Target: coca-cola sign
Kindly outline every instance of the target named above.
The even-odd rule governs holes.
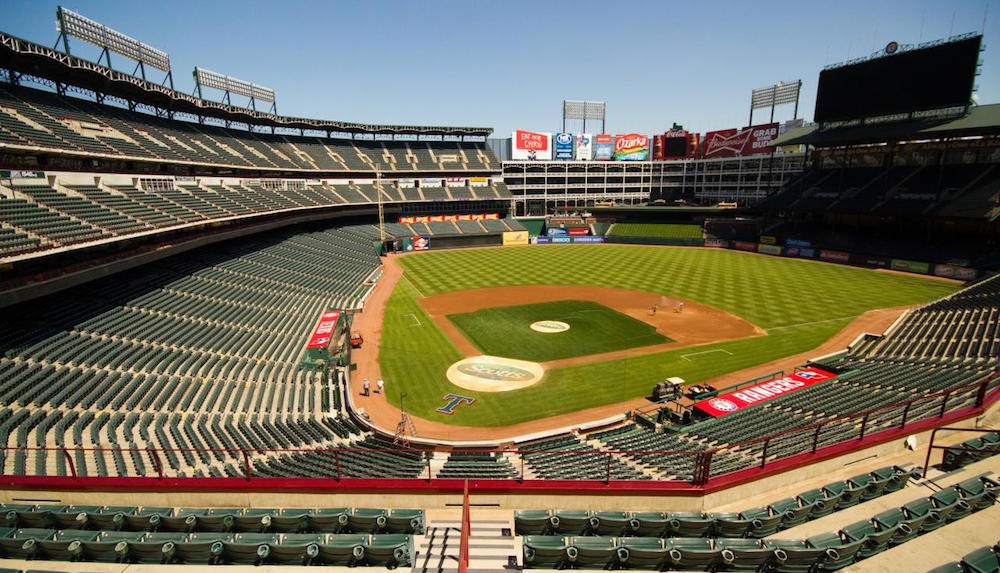
[[[649,155],[649,140],[648,136],[634,133],[628,134],[619,134],[615,136],[614,160],[647,160]]]
[[[708,158],[715,157],[728,157],[769,153],[773,151],[772,142],[778,137],[779,123],[772,123],[763,125],[749,127],[741,130],[731,129],[705,133],[705,144],[704,157]]]

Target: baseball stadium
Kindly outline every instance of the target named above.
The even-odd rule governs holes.
[[[869,56],[813,68],[816,76],[751,90],[747,126],[698,134],[677,125],[662,134],[606,133],[606,102],[565,100],[560,133],[517,129],[498,138],[490,127],[373,124],[280,115],[274,89],[195,66],[193,94],[176,87],[169,54],[69,8],[55,5],[57,42],[0,31],[0,477],[0,571],[150,572],[410,569],[415,573],[556,569],[800,572],[1000,572],[1000,154],[1000,104],[979,103],[976,85],[986,48],[982,31],[908,44],[892,42]],[[817,91],[812,122],[800,118],[803,86]],[[773,119],[794,105],[792,120]]]

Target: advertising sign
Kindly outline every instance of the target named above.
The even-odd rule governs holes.
[[[780,256],[782,252],[782,248],[778,246],[769,244],[762,243],[758,245],[758,252],[763,254],[778,255]]]
[[[777,244],[776,238],[774,236],[766,235],[761,235],[759,238],[759,242],[765,244],[769,245],[773,245]]]
[[[594,138],[594,160],[611,160],[614,153],[614,139],[612,135],[608,134],[597,134]]]
[[[834,374],[814,367],[810,367],[783,377],[749,386],[727,394],[701,401],[695,404],[696,408],[714,417],[724,416],[756,404],[762,403],[782,395],[819,383],[835,378]]]
[[[593,159],[593,134],[583,134],[576,135],[575,159],[581,161],[585,161]]]
[[[732,248],[734,249],[751,252],[756,252],[757,248],[757,244],[755,243],[743,241],[732,241]]]
[[[891,269],[923,274],[928,274],[930,270],[929,264],[924,262],[914,261],[899,259],[892,259],[890,265]]]
[[[819,251],[819,258],[822,260],[834,262],[845,263],[849,262],[850,257],[849,253],[844,252],[824,249]]]
[[[554,147],[555,159],[560,160],[572,160],[575,140],[573,134],[569,133],[557,133],[554,139]]]
[[[307,348],[311,349],[318,348],[325,348],[329,346],[332,334],[340,315],[340,311],[327,311],[322,314],[310,337]]]
[[[648,136],[634,133],[628,134],[619,134],[615,136],[615,148],[613,158],[617,161],[643,161],[649,159],[649,140]]]
[[[534,132],[522,130],[515,130],[512,135],[512,159],[519,160],[552,160],[552,155],[551,134],[542,132]]]
[[[529,245],[529,233],[526,231],[507,231],[502,234],[502,246],[519,245]]]
[[[417,236],[413,236],[413,251],[424,251],[430,249],[430,239],[425,237]]]
[[[728,246],[728,241],[721,239],[710,238],[705,240],[704,246],[709,247],[724,248]]]
[[[589,235],[589,228],[585,227],[570,227],[568,230],[568,234],[571,236],[584,236]]]
[[[812,258],[815,256],[815,252],[812,248],[787,246],[784,250],[785,255],[791,257],[808,258]]]
[[[442,183],[441,179],[437,178],[424,178],[420,180],[420,187],[441,187]]]
[[[704,157],[708,158],[717,157],[728,157],[770,153],[774,150],[771,144],[778,136],[778,123],[772,123],[763,125],[749,127],[741,130],[731,129],[705,133],[705,144]]]
[[[812,246],[810,241],[791,238],[787,238],[784,244],[788,247],[803,247],[808,248]]]
[[[598,236],[576,236],[572,238],[572,243],[604,243],[604,237]]]
[[[547,230],[547,234],[549,237],[558,236],[568,236],[568,231],[566,228],[558,227],[549,227]]]

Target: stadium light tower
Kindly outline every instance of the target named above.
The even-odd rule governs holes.
[[[56,23],[59,34],[56,41],[56,48],[61,41],[65,54],[70,54],[69,37],[72,36],[94,45],[102,49],[97,61],[98,65],[104,60],[108,68],[112,68],[110,57],[111,52],[124,56],[138,63],[132,73],[133,77],[139,71],[141,79],[146,80],[146,66],[166,72],[166,76],[161,86],[168,82],[172,90],[173,86],[170,60],[168,54],[65,8],[58,6]]]
[[[588,119],[601,121],[602,126],[601,133],[605,132],[605,120],[606,102],[570,100],[563,100],[563,112],[562,131],[566,132],[566,119],[583,120],[583,132],[586,133],[586,122]]]
[[[223,92],[224,102],[232,106],[230,94],[240,95],[249,98],[250,108],[256,111],[256,101],[271,102],[270,112],[277,114],[274,90],[249,82],[218,73],[196,66],[192,73],[195,83],[195,92],[200,99],[204,99],[202,92],[203,87],[216,89]]]
[[[802,81],[800,79],[790,82],[779,82],[771,86],[755,89],[752,91],[750,112],[750,117],[748,125],[753,125],[753,113],[755,109],[771,107],[770,122],[774,121],[774,111],[776,106],[792,103],[796,104],[793,114],[793,119],[797,119],[798,104]]]

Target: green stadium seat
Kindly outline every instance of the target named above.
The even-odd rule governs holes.
[[[646,569],[659,570],[666,565],[668,558],[668,553],[663,539],[656,537],[625,537],[621,539],[621,544],[616,553],[617,560],[624,568],[633,569]]]
[[[134,543],[129,543],[129,559],[134,562],[148,564],[163,564],[173,562],[177,545],[187,541],[188,534],[181,532],[151,532],[145,534],[140,542]]]
[[[931,495],[929,498],[932,504],[938,513],[946,516],[948,522],[954,521],[960,519],[969,515],[973,509],[971,504],[960,496],[959,491],[954,488],[946,488]]]
[[[690,569],[711,570],[721,561],[721,552],[714,547],[711,538],[673,537],[665,540],[665,545],[671,565],[675,568],[683,570]]]
[[[186,541],[175,544],[174,562],[188,564],[214,564],[222,562],[225,547],[225,543],[232,541],[234,534],[230,533],[210,532],[191,533]]]
[[[96,531],[73,530],[57,531],[52,540],[37,540],[38,555],[44,559],[64,561],[75,561],[81,558],[84,552],[84,542],[95,542],[100,533]]]
[[[1000,483],[986,476],[982,476],[962,481],[954,486],[966,502],[969,503],[973,511],[977,511],[992,506],[1000,492]]]
[[[632,530],[630,534],[641,537],[666,537],[669,520],[665,514],[658,512],[634,512],[630,524]]]
[[[910,540],[914,538],[922,531],[923,525],[930,515],[930,513],[926,513],[921,515],[910,515],[901,508],[894,508],[882,512],[874,516],[872,520],[880,530],[891,529],[897,532],[889,539],[889,546],[892,547]]]
[[[783,516],[781,524],[781,529],[787,529],[804,523],[810,519],[810,515],[812,511],[812,506],[804,506],[800,504],[798,500],[791,498],[786,498],[772,503],[768,506],[774,514]]]
[[[347,566],[352,567],[364,562],[367,546],[371,536],[367,534],[326,534],[318,548],[317,562],[326,565]]]
[[[628,513],[622,512],[598,511],[600,512],[593,512],[588,520],[589,534],[600,536],[618,536],[625,535],[627,530],[630,529],[629,523],[630,519]]]
[[[560,568],[566,561],[566,539],[559,536],[537,535],[530,535],[523,538],[523,559],[526,568]]]
[[[350,521],[349,515],[350,511],[348,508],[320,508],[308,514],[308,521],[307,531],[314,532],[318,532],[337,533],[346,530]]]
[[[765,546],[761,540],[755,539],[734,539],[724,538],[716,540],[716,547],[720,550],[721,570],[730,571],[761,571],[771,566],[774,560],[774,550]]]
[[[555,510],[551,520],[552,530],[563,535],[582,535],[588,532],[590,525],[590,514],[588,511],[572,510]]]
[[[697,512],[671,512],[667,514],[667,531],[674,537],[707,537],[714,524],[714,521]]]
[[[399,534],[378,534],[372,536],[366,551],[365,564],[382,566],[392,568],[407,566],[411,564],[412,554],[412,539],[409,535]]]
[[[550,530],[550,522],[551,512],[548,510],[516,510],[514,515],[515,531],[516,535],[543,535]]]
[[[6,536],[0,538],[0,555],[9,558],[32,559],[37,553],[39,549],[38,542],[42,541],[53,540],[56,531],[51,529],[31,528],[21,528],[12,531]]]
[[[387,532],[392,533],[424,534],[424,510],[420,509],[394,509],[389,512],[387,523]]]
[[[864,543],[863,540],[852,541],[843,539],[839,533],[825,533],[810,537],[806,540],[807,544],[813,547],[826,549],[825,557],[819,565],[819,571],[832,571],[841,569],[854,563]]]
[[[784,516],[782,513],[773,513],[766,507],[756,507],[740,512],[740,517],[751,521],[751,526],[747,534],[749,538],[763,538],[776,533],[781,526]]]
[[[141,532],[107,531],[102,531],[95,540],[84,543],[84,555],[86,560],[110,563],[119,563],[126,562],[129,558],[130,543],[138,543],[145,534]]]
[[[571,567],[584,569],[609,568],[619,561],[615,551],[616,547],[616,537],[596,537],[574,536],[566,539],[566,559]]]
[[[774,550],[774,560],[773,570],[780,573],[807,573],[815,571],[819,564],[828,558],[835,559],[840,557],[835,549],[811,547],[803,540],[765,540],[764,545]]]
[[[385,531],[388,521],[388,513],[385,509],[367,508],[355,508],[348,516],[348,526],[352,532],[359,533],[365,532],[370,533],[375,533]]]
[[[994,547],[984,547],[973,551],[963,556],[961,563],[967,573],[995,573],[1000,571],[1000,559]]]
[[[846,540],[863,542],[858,554],[858,558],[866,558],[881,552],[888,548],[890,540],[898,533],[898,529],[902,524],[895,527],[879,528],[872,520],[863,520],[844,526],[840,531]]]
[[[748,534],[753,525],[752,520],[741,517],[739,513],[710,513],[705,516],[713,521],[712,533],[717,537],[724,538],[743,538]]]

